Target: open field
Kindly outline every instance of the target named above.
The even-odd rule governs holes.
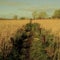
[[[0,41],[4,39],[9,40],[9,37],[13,35],[14,35],[15,31],[17,31],[18,28],[20,28],[27,23],[29,23],[30,20],[8,20],[10,21],[6,20],[0,20]],[[50,20],[34,20],[31,22],[35,23],[39,23],[40,24],[42,28],[44,28],[48,30],[53,30],[51,31],[55,34],[56,32],[57,34],[60,33],[60,20],[54,19],[56,20],[52,20],[48,19]]]

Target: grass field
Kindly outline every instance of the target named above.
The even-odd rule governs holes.
[[[24,25],[28,23],[29,23],[30,20],[0,20],[0,41],[5,39],[8,40],[9,40],[9,39],[13,34],[14,36],[14,34],[17,30],[18,29],[22,27]],[[35,23],[39,23],[41,27],[46,29],[47,30],[51,30],[55,35],[56,33],[59,34],[60,32],[60,20],[56,19],[55,20],[51,19],[52,20],[48,19],[50,20],[34,20],[31,22]]]

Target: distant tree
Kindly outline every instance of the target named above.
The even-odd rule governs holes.
[[[53,14],[52,18],[60,18],[60,8],[59,10],[55,10],[55,12]]]
[[[23,20],[27,19],[24,17],[19,18],[22,20]]]
[[[45,12],[40,12],[38,15],[38,19],[43,19],[48,17],[47,13]]]
[[[35,11],[32,13],[33,19],[36,19],[37,15],[37,11]]]
[[[36,11],[32,13],[34,19],[43,19],[48,17],[47,13],[45,12],[40,12]]]
[[[18,19],[18,16],[16,15],[15,14],[14,19]]]

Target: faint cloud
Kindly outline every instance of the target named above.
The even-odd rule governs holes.
[[[0,2],[1,7],[2,6],[4,5],[11,6],[15,6],[26,5],[26,3],[20,2]]]
[[[46,11],[46,10],[50,10],[49,8],[39,8],[39,7],[26,7],[26,8],[19,8],[18,10],[23,10],[23,11],[30,11],[30,12],[34,12],[34,11]],[[52,10],[52,9],[51,10]]]

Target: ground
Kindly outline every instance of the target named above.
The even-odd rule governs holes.
[[[14,34],[17,30],[18,29],[22,27],[24,25],[28,23],[29,23],[30,20],[0,20],[0,41],[4,39],[9,40],[10,36],[13,36]],[[34,20],[31,22],[35,23],[39,23],[41,27],[47,29],[45,30],[50,30],[55,34],[59,34],[60,32],[60,19],[48,19],[42,20],[44,19],[40,20]]]

